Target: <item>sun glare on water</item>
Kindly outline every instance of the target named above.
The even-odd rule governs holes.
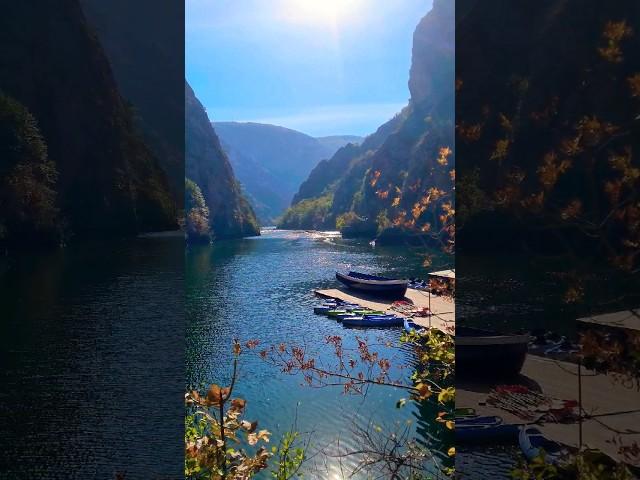
[[[362,0],[288,0],[286,6],[287,10],[286,14],[291,20],[299,22],[330,23],[336,23],[346,20],[356,11]]]

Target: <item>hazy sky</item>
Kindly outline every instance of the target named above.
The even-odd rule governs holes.
[[[432,0],[186,0],[186,61],[187,79],[206,108],[211,119],[217,121],[251,121],[277,124],[317,136],[336,134],[366,135],[372,132],[406,105],[409,95],[407,84],[411,56],[412,36],[416,25],[431,7]]]

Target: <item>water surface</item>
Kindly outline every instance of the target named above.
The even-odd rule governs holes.
[[[126,473],[126,479],[181,478],[183,466],[184,298],[184,240],[176,236],[86,243],[47,253],[17,254],[0,258],[0,479],[113,479],[117,473]]]
[[[313,293],[314,289],[336,287],[335,270],[356,270],[401,277],[424,276],[421,253],[403,248],[373,248],[365,241],[343,240],[337,236],[314,233],[267,230],[259,237],[188,249],[186,262],[187,354],[187,384],[205,386],[210,382],[228,383],[230,372],[230,348],[234,337],[243,342],[256,338],[264,345],[277,345],[282,342],[302,345],[317,353],[319,359],[332,364],[334,358],[323,345],[328,335],[342,336],[346,345],[354,345],[357,338],[365,338],[374,343],[398,344],[400,329],[370,330],[347,329],[334,320],[313,314],[313,306],[319,302]],[[354,432],[359,427],[378,426],[388,430],[405,428],[407,420],[411,421],[412,434],[437,449],[441,443],[430,436],[435,432],[431,420],[436,412],[420,412],[410,401],[403,410],[396,409],[396,401],[407,393],[388,387],[371,388],[365,397],[344,395],[340,387],[314,388],[302,385],[302,377],[286,375],[253,354],[243,354],[236,395],[247,399],[247,418],[259,420],[261,427],[273,432],[274,441],[289,429],[311,434],[311,453],[324,452],[308,464],[307,475],[311,478],[343,478],[356,464],[355,457],[337,458],[336,453],[356,450],[361,444]],[[393,348],[391,355],[395,364],[407,367],[395,370],[395,374],[407,379],[410,374],[411,351]]]

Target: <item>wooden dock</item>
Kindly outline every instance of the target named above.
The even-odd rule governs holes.
[[[618,461],[625,461],[619,451],[619,446],[612,441],[615,437],[628,445],[635,441],[640,443],[640,391],[616,381],[612,375],[596,374],[583,368],[581,378],[582,389],[579,388],[578,365],[529,354],[526,360],[519,379],[508,383],[524,385],[537,390],[550,397],[563,400],[578,400],[581,392],[582,406],[589,417],[582,421],[582,445],[592,448],[597,448]],[[502,417],[505,424],[521,424],[526,423],[517,416],[505,410],[486,404],[487,393],[496,385],[474,383],[456,380],[456,407],[473,407],[479,415],[496,415]],[[546,437],[569,446],[578,447],[580,440],[580,429],[579,422],[567,423],[555,423],[548,422],[535,426],[543,432]]]
[[[413,304],[415,308],[430,308],[433,313],[430,317],[414,317],[413,320],[416,324],[426,327],[433,327],[451,334],[455,331],[455,305],[454,300],[427,293],[429,292],[408,288],[404,300]],[[365,294],[344,288],[337,289],[317,290],[313,292],[319,296],[325,298],[332,298],[355,303],[370,309],[393,313],[398,313],[390,308],[394,300],[387,300],[369,296]]]

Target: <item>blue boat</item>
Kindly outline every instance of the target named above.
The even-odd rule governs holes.
[[[344,304],[340,306],[349,312],[355,310],[361,309],[362,308],[360,305],[356,304]]]
[[[503,422],[502,418],[498,416],[467,416],[463,417],[456,417],[455,423],[456,429],[463,428],[473,428],[481,426],[494,426],[501,425]]]
[[[376,327],[380,328],[385,327],[394,327],[403,325],[403,319],[400,317],[391,316],[393,317],[383,316],[385,317],[349,318],[343,318],[342,322],[344,326],[361,327]]]
[[[314,313],[317,314],[328,314],[329,310],[332,310],[336,308],[335,304],[331,305],[322,305],[314,307]]]
[[[405,331],[409,333],[413,331],[420,331],[425,329],[421,326],[417,324],[410,318],[404,318],[404,322],[403,323]]]
[[[520,427],[519,425],[507,424],[501,424],[493,425],[489,424],[483,425],[470,426],[459,428],[458,423],[456,421],[455,436],[456,443],[492,444],[499,443],[517,443]]]
[[[554,464],[567,455],[568,451],[564,446],[557,442],[547,439],[540,430],[534,427],[522,426],[519,433],[519,444],[521,449],[527,460],[531,461],[540,456],[544,450],[544,459],[546,463]]]
[[[347,313],[342,313],[337,315],[335,318],[336,318],[338,322],[342,322],[345,318],[358,318],[360,319],[364,317],[357,315],[350,312],[345,312]]]

